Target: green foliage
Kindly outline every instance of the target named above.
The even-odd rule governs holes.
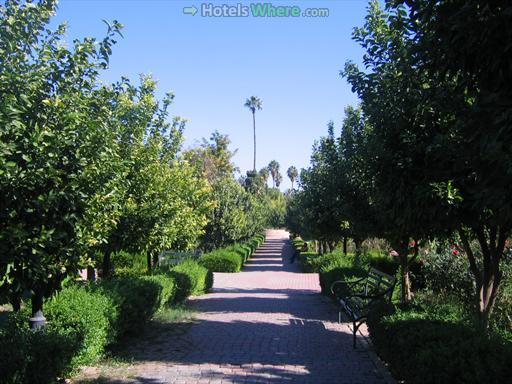
[[[174,301],[177,289],[175,281],[170,274],[160,273],[149,276],[145,276],[141,279],[152,282],[156,284],[160,287],[160,292],[158,298],[158,310],[160,311],[168,308]]]
[[[198,262],[212,272],[239,272],[246,261],[263,241],[265,237],[262,235],[258,235],[244,242],[235,244],[224,248],[218,249],[212,252],[202,255]]]
[[[175,302],[182,302],[189,296],[204,293],[211,289],[213,285],[213,273],[195,261],[190,259],[184,261],[171,269],[169,274],[174,278],[176,286]]]
[[[331,295],[330,289],[333,282],[339,280],[347,280],[360,278],[365,276],[366,271],[362,266],[355,265],[353,257],[348,256],[344,256],[334,253],[318,257],[313,268],[318,268],[321,288],[323,294]]]
[[[430,252],[425,259],[425,264],[423,268],[427,288],[437,293],[453,295],[459,298],[463,302],[470,306],[474,305],[475,289],[474,278],[471,273],[469,267],[469,263],[466,257],[458,251],[454,255],[454,250],[450,249],[442,249],[441,252]]]
[[[69,333],[63,334],[47,329],[34,332],[29,330],[24,319],[20,318],[16,319],[14,314],[0,329],[0,370],[1,383],[12,384],[42,384],[57,383],[57,378],[65,376],[70,371],[73,357],[79,347],[80,341],[77,336]]]
[[[74,40],[73,45],[63,44],[66,27],[62,24],[52,31],[46,28],[56,8],[56,2],[51,0],[32,3],[9,1],[0,7],[0,92],[2,99],[0,106],[0,184],[2,223],[0,230],[0,272],[2,287],[14,299],[33,292],[38,296],[50,296],[66,276],[74,275],[84,262],[83,257],[88,248],[103,242],[119,216],[119,197],[123,192],[123,186],[117,182],[123,178],[122,166],[117,155],[118,144],[114,139],[120,131],[108,125],[113,95],[112,89],[100,85],[98,81],[99,72],[107,66],[111,49],[121,25],[115,21],[110,25],[104,39],[98,41],[90,38]]]
[[[242,266],[242,260],[239,254],[233,251],[222,250],[218,250],[202,256],[199,261],[200,264],[205,267],[209,270],[213,272],[239,272]]]
[[[80,347],[73,359],[71,366],[76,367],[80,365],[93,363],[103,356],[106,346],[114,341],[115,335],[111,330],[110,316],[115,307],[113,300],[102,294],[95,293],[83,286],[73,285],[62,290],[57,295],[46,302],[46,316],[49,323],[48,330],[63,335],[74,335],[80,340]]]
[[[162,292],[163,289],[156,279],[151,279],[127,276],[127,277],[101,281],[91,287],[92,291],[108,297],[113,302],[109,313],[111,325],[111,331],[114,333],[115,341],[127,335],[138,333],[155,312],[161,307],[160,299],[163,297]]]
[[[428,303],[402,310],[398,309],[395,313],[382,316],[371,316],[368,321],[371,338],[378,353],[389,365],[391,371],[395,378],[411,383],[500,383],[508,381],[512,371],[510,364],[512,353],[511,345],[496,337],[486,338],[469,322],[460,321],[464,314],[456,304],[445,303]]]

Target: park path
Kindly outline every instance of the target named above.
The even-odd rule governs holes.
[[[215,273],[213,292],[190,300],[191,306],[199,311],[194,323],[184,331],[166,336],[169,340],[163,344],[161,339],[157,347],[148,343],[146,350],[135,358],[135,362],[129,370],[124,372],[124,379],[104,380],[113,383],[293,383],[390,383],[390,376],[363,344],[353,351],[351,331],[346,324],[338,324],[336,307],[326,298],[321,296],[317,275],[300,273],[296,264],[290,264],[290,258],[293,251],[286,231],[271,230],[267,232],[267,240],[255,253],[240,274]]]

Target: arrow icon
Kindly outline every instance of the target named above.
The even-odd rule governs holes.
[[[184,7],[183,9],[183,13],[185,14],[189,14],[193,16],[198,12],[198,10],[195,6],[192,6],[188,7]]]

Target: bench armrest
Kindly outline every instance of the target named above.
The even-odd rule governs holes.
[[[356,286],[361,283],[367,278],[365,277],[362,278],[353,280],[339,280],[332,283],[330,289],[332,294],[336,294],[334,290],[336,285],[341,285],[351,289],[351,287]]]

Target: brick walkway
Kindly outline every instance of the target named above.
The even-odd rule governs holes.
[[[150,345],[143,355],[146,361],[135,364],[123,374],[124,378],[107,380],[116,383],[279,383],[389,383],[389,376],[363,346],[353,351],[351,333],[346,324],[338,324],[336,309],[330,301],[319,294],[320,289],[317,274],[300,274],[296,265],[289,262],[292,251],[285,231],[269,231],[265,243],[247,264],[243,272],[236,274],[216,273],[213,293],[191,299],[191,305],[199,311],[194,324],[179,334],[172,334],[167,343],[155,350]]]

